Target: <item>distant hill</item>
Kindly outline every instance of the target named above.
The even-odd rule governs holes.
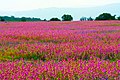
[[[81,8],[53,8],[55,7],[51,8],[48,8],[40,9],[25,11],[10,12],[0,12],[0,16],[1,15],[13,16],[11,15],[21,17],[23,16],[28,17],[37,17],[41,19],[48,19],[48,20],[53,17],[57,17],[61,19],[61,16],[64,14],[71,14],[73,16],[74,20],[78,20],[82,17],[84,16],[86,17],[90,17],[90,16],[94,18],[100,14],[104,12],[111,13],[113,15],[115,15],[120,16],[120,3],[115,3],[117,4],[112,4],[101,6],[95,7]]]

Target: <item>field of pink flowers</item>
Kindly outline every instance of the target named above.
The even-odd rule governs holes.
[[[76,21],[71,22],[67,21],[69,22],[11,22],[3,23],[5,22],[0,22],[0,80],[53,80],[120,80],[120,21],[82,21],[84,22]]]

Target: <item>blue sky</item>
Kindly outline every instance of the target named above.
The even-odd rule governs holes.
[[[74,8],[87,7],[91,7],[104,5],[109,4],[116,3],[120,3],[120,0],[0,0],[0,11],[19,11],[30,10],[34,9],[43,8],[56,7],[61,8],[65,7],[70,8]]]

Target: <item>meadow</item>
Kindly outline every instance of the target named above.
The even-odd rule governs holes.
[[[120,21],[114,21],[58,21],[43,22],[45,21],[37,22],[11,22],[3,23],[5,22],[0,22],[0,80],[120,80]]]

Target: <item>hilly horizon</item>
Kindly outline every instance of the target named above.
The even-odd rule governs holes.
[[[18,11],[14,12],[14,11],[9,12],[5,11],[7,12],[1,12],[0,10],[0,16],[10,16],[21,17],[25,16],[23,17],[36,17],[41,19],[45,19],[49,20],[51,18],[56,17],[60,19],[61,19],[61,16],[65,14],[69,14],[73,16],[73,20],[80,20],[81,17],[90,17],[94,18],[98,16],[99,14],[106,13],[111,13],[112,15],[116,15],[117,17],[120,16],[120,3],[113,3],[115,4],[111,4],[102,6],[93,7],[77,8],[59,8],[53,7],[49,8],[37,9],[25,11]]]

